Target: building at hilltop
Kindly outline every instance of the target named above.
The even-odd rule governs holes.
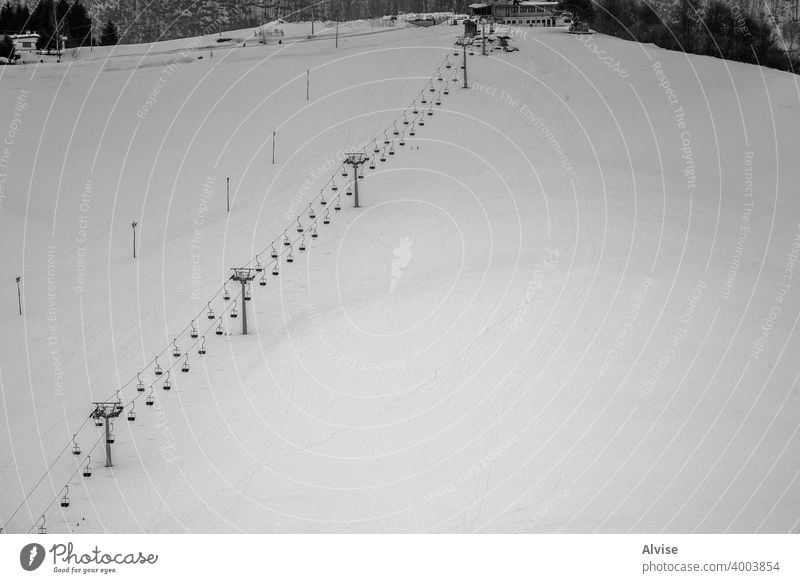
[[[469,5],[474,17],[483,18],[507,25],[528,26],[541,26],[545,27],[562,26],[569,24],[569,18],[565,18],[561,13],[556,10],[558,2],[540,1],[498,0],[492,0],[488,2],[476,3]]]

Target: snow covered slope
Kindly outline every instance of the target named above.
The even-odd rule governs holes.
[[[32,529],[45,510],[50,532],[628,532],[789,532],[798,530],[798,352],[800,203],[797,196],[800,94],[795,76],[741,64],[690,56],[594,35],[587,41],[555,29],[512,30],[519,52],[469,56],[470,90],[451,81],[461,59],[451,52],[456,27],[436,26],[331,40],[201,51],[197,40],[109,51],[69,63],[0,68],[1,187],[0,386],[3,431],[0,438],[0,523],[12,533]],[[331,219],[294,259],[252,292],[248,337],[228,315],[237,296],[210,302],[227,331],[219,337],[203,312],[232,268],[245,264],[286,232],[294,240],[298,213],[307,228],[311,200],[319,222],[327,208]],[[382,138],[396,117],[418,120],[407,107],[425,91],[432,77],[437,92],[450,79],[440,107],[361,182],[361,209],[343,194],[341,212],[319,204],[320,190],[331,203],[330,176],[344,192],[341,153]],[[103,435],[87,418],[93,400],[113,398],[134,402],[136,420],[115,422],[114,468],[103,468]],[[196,315],[208,351],[200,358],[186,327]],[[167,393],[152,370],[157,354],[175,383]],[[174,340],[182,351],[190,349],[188,374],[170,354]],[[150,408],[135,387],[137,371],[157,400]],[[18,317],[14,275],[22,276],[25,317]],[[138,221],[138,259],[132,260],[132,220]],[[80,471],[90,450],[93,476],[83,479]],[[72,504],[57,504],[68,482]],[[76,432],[82,455],[69,453]],[[226,213],[227,177],[232,208]]]

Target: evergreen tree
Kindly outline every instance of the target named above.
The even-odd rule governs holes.
[[[79,47],[89,45],[92,31],[92,23],[87,11],[80,0],[75,0],[71,8],[66,17],[66,23],[67,35],[69,39],[69,46],[74,47]]]
[[[0,34],[0,57],[8,59],[12,62],[14,61],[15,50],[15,46],[12,39],[7,35]]]
[[[8,0],[0,8],[0,35],[5,34],[14,34],[17,32],[14,28],[15,22],[14,8]]]
[[[572,14],[575,19],[581,22],[590,22],[593,20],[595,13],[593,4],[591,0],[561,0],[557,7],[559,10],[568,11]]]
[[[99,44],[105,46],[114,45],[118,44],[119,40],[118,30],[115,24],[109,19],[104,26],[101,35]]]

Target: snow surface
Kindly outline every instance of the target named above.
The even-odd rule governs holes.
[[[226,276],[287,231],[332,175],[343,191],[338,155],[377,137],[420,93],[449,54],[458,28],[441,26],[391,30],[381,34],[305,42],[201,50],[204,38],[95,50],[63,63],[0,68],[0,259],[2,263],[0,365],[0,523],[9,532],[29,532],[45,510],[49,532],[797,532],[800,515],[797,360],[800,275],[795,263],[800,241],[798,78],[778,71],[660,50],[595,34],[587,40],[556,29],[515,29],[510,36],[520,52],[469,56],[472,90],[451,88],[414,137],[362,181],[360,210],[346,197],[308,249],[252,293],[248,337],[218,295],[211,305],[230,333],[207,336],[205,358],[191,348],[189,373],[173,368],[174,389],[163,392],[150,364],[176,338],[182,353],[192,345],[186,328],[193,316],[201,333],[214,324],[202,315]],[[115,423],[114,468],[103,468],[101,432],[87,418],[93,400],[113,398],[135,401],[136,421]],[[158,398],[152,409],[134,387],[137,372]],[[18,317],[14,275],[21,275],[25,316]],[[138,220],[139,259],[131,259],[133,219]],[[94,474],[84,480],[79,472],[90,449]],[[72,504],[62,509],[57,502],[67,482]],[[82,456],[70,455],[71,437],[77,432]],[[166,368],[180,361],[165,351],[158,360]],[[230,177],[231,211],[226,213],[226,177]]]

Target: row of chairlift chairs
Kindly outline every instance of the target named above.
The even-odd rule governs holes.
[[[386,161],[387,152],[385,146],[390,145],[388,155],[394,155],[394,144],[384,132],[384,147],[380,148],[376,139],[373,154],[381,153],[380,161]],[[170,371],[164,372],[156,356],[154,371],[155,376],[164,376],[162,387],[167,392],[171,389]],[[181,372],[189,372],[189,354],[182,355],[177,343],[177,339],[173,339],[172,356],[176,358],[185,357],[181,366]],[[414,136],[416,125],[424,126],[424,115],[414,122],[410,122],[404,112],[402,125],[410,125],[409,135]],[[283,246],[290,248],[286,258],[287,263],[293,262],[292,245],[287,232],[284,232]],[[258,285],[266,286],[266,273],[257,255],[255,270],[262,273]],[[65,485],[65,491],[60,500],[60,507],[65,508],[70,506],[69,486]],[[83,477],[92,477],[91,456],[87,456],[86,463],[82,472]],[[107,420],[110,425],[106,443],[113,444],[115,440],[113,421]],[[135,404],[132,400],[126,418],[131,422],[136,420]],[[401,134],[395,122],[392,133],[394,137],[400,136],[399,145],[404,145],[405,130]],[[155,401],[152,384],[145,402],[147,406],[153,406]],[[193,319],[191,323],[190,337],[195,340],[200,336]],[[74,434],[72,452],[76,457],[81,455],[81,450]],[[141,373],[137,373],[137,392],[145,392],[145,386],[141,378]],[[39,534],[46,534],[46,518],[43,514],[38,529]],[[198,352],[201,356],[206,355],[205,336],[203,334]],[[230,318],[238,318],[237,300],[233,300]],[[209,320],[218,319],[209,301],[207,316]],[[244,301],[251,301],[250,285],[246,284],[244,292]],[[340,194],[334,198],[334,211],[341,211]],[[216,335],[223,335],[222,317],[218,317],[219,322],[215,331]],[[278,259],[279,255],[273,243],[269,254],[272,259]],[[227,301],[231,299],[227,286],[223,284],[223,299]],[[323,224],[330,224],[329,210],[326,208],[323,215]],[[316,212],[310,204],[308,214],[310,220],[316,220]],[[96,426],[102,427],[104,422],[101,415],[94,416]],[[312,238],[318,238],[316,226],[312,224],[309,233]],[[298,246],[299,251],[306,251],[304,233]],[[412,113],[417,116],[420,112],[415,99],[412,105]],[[297,232],[303,234],[305,230],[298,217],[297,222]],[[320,205],[327,208],[327,203],[323,192],[320,196]],[[279,275],[277,260],[272,272],[275,276]],[[370,160],[370,169],[375,169],[375,155]],[[333,179],[331,191],[335,193],[339,190]],[[358,179],[364,178],[363,171],[359,166]],[[423,106],[428,103],[423,92],[421,100]],[[440,96],[437,95],[434,104],[441,105]],[[352,195],[352,186],[348,186],[346,195]],[[348,177],[347,169],[343,167],[342,176]],[[430,107],[426,113],[429,117],[434,114]],[[447,84],[442,91],[445,95],[449,92]],[[428,91],[436,92],[431,82]],[[438,80],[443,82],[443,77],[439,71]],[[446,68],[452,68],[448,60]],[[458,81],[455,76],[452,81]]]

